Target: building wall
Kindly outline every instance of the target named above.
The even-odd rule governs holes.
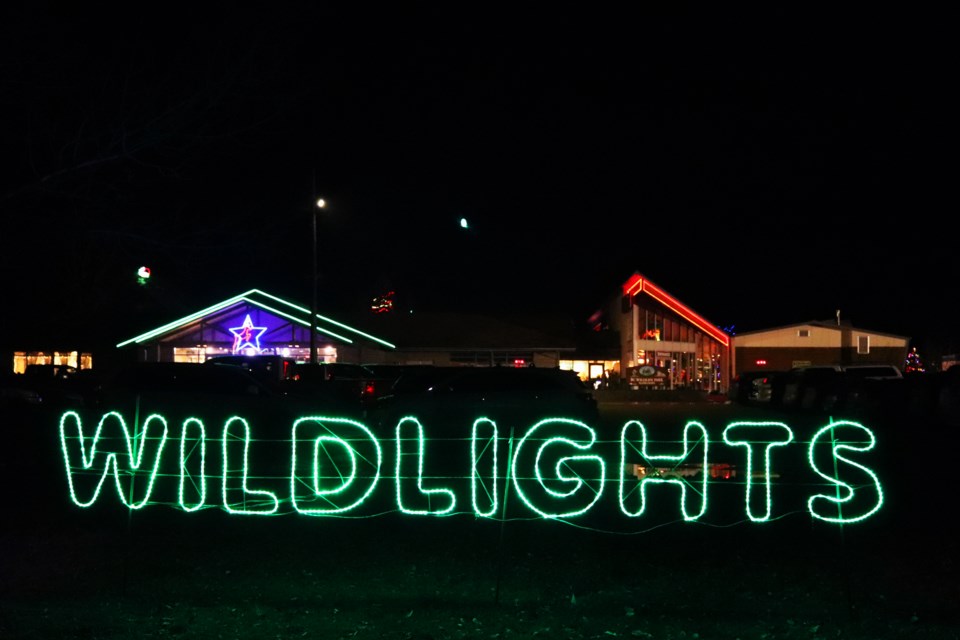
[[[902,369],[907,352],[906,348],[892,347],[871,348],[870,354],[858,354],[856,347],[849,348],[781,347],[744,347],[738,346],[735,351],[736,370],[738,373],[761,370],[782,371],[797,366],[808,365],[863,364],[890,364]],[[765,361],[766,364],[757,364],[758,360]]]
[[[640,294],[636,299],[626,296],[617,296],[608,306],[607,315],[611,329],[618,331],[620,339],[620,370],[637,365],[637,351],[642,350],[649,354],[668,353],[673,356],[672,385],[701,385],[705,389],[725,390],[729,383],[730,351],[705,333],[667,309],[659,308],[659,304]],[[651,339],[647,337],[645,324],[652,316],[656,318],[659,339]],[[701,367],[698,363],[700,358],[706,363],[711,357],[715,357],[720,380],[715,380],[714,371],[709,363]]]
[[[847,326],[827,327],[812,325],[797,325],[735,336],[733,340],[734,364],[736,373],[760,370],[784,370],[808,364],[818,365],[875,364],[890,364],[902,369],[907,353],[909,339],[902,337],[867,331]],[[861,337],[867,337],[868,353],[858,353],[858,345]],[[800,330],[808,331],[808,336],[800,336]]]
[[[779,347],[818,348],[825,347],[838,348],[845,342],[855,347],[859,336],[868,336],[871,347],[906,347],[906,341],[903,337],[885,335],[848,327],[830,328],[813,325],[797,325],[748,334],[738,335],[734,339],[737,348],[748,347]],[[806,338],[799,335],[800,330],[807,330],[809,334]]]

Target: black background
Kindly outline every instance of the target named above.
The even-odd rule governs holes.
[[[847,7],[845,15],[807,5],[730,13],[623,11],[560,2],[518,8],[484,4],[349,5],[304,2],[242,7],[217,2],[190,5],[6,6],[0,31],[2,278],[7,340],[90,334],[117,342],[139,330],[254,287],[310,302],[312,202],[321,195],[330,203],[319,219],[319,310],[330,315],[364,310],[375,295],[394,289],[399,310],[560,311],[582,321],[637,270],[717,324],[737,332],[841,315],[859,327],[911,337],[924,351],[946,353],[959,347],[950,311],[956,290],[952,105],[953,63],[944,16]],[[149,287],[136,286],[135,270],[145,264],[154,271]]]

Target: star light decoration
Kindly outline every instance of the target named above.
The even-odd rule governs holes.
[[[246,348],[250,348],[254,349],[259,353],[261,349],[260,346],[260,337],[267,331],[268,327],[255,327],[248,313],[241,327],[229,328],[229,330],[234,336],[234,341],[232,351],[235,354]]]

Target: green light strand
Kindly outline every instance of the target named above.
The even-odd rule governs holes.
[[[204,424],[200,419],[191,417],[185,420],[182,427],[180,447],[180,459],[179,505],[186,512],[196,511],[203,507],[206,501],[206,432]],[[199,488],[193,480],[194,476],[188,472],[188,462],[199,449],[199,476]],[[188,505],[185,495],[188,482],[188,477],[193,490],[199,492],[199,500],[194,504]],[[199,438],[192,439],[192,445],[188,446],[190,425],[195,425],[199,432]]]
[[[581,515],[590,509],[602,495],[605,482],[605,463],[599,455],[584,455],[562,456],[557,459],[553,467],[553,479],[559,485],[568,487],[562,491],[552,488],[542,473],[541,468],[546,453],[557,447],[569,447],[579,451],[588,451],[598,441],[595,430],[582,422],[565,418],[547,418],[533,425],[517,444],[511,468],[515,491],[525,505],[544,518],[551,519],[569,518]],[[526,443],[534,441],[536,432],[547,427],[563,427],[574,435],[570,437],[558,436],[543,439],[537,447],[533,464],[536,483],[532,488],[542,494],[535,499],[526,492],[523,486],[528,481],[517,473],[517,463],[525,453]],[[600,469],[598,473],[585,475],[597,478],[600,486],[591,486],[578,474],[565,472],[581,465]],[[541,501],[573,504],[566,510],[548,510],[537,503]],[[586,504],[578,505],[571,499],[592,493],[592,497]]]
[[[423,427],[417,418],[408,415],[399,421],[396,428],[396,443],[397,447],[396,470],[396,493],[397,505],[401,512],[413,515],[433,515],[437,516],[451,514],[456,507],[456,497],[454,492],[448,488],[425,489],[423,485],[424,445],[424,438]],[[427,509],[413,509],[404,505],[403,494],[403,480],[408,477],[401,473],[404,466],[404,461],[415,455],[417,459],[416,488],[413,492],[427,497]],[[405,425],[413,425],[417,430],[417,450],[416,454],[404,453],[403,446],[404,439],[402,435]],[[449,499],[446,508],[433,509],[429,506],[433,496],[444,495]]]
[[[765,522],[770,520],[772,512],[772,453],[775,448],[786,446],[794,440],[793,432],[786,424],[779,422],[753,422],[745,421],[728,424],[723,433],[723,440],[727,445],[745,448],[746,452],[746,514],[753,522]],[[754,469],[754,449],[760,445],[764,445],[764,457],[763,472],[765,495],[765,504],[764,511],[760,516],[754,514],[752,497]]]
[[[497,481],[498,463],[497,455],[499,446],[497,425],[493,420],[486,418],[479,418],[473,423],[471,441],[471,485],[472,503],[475,515],[482,517],[491,517],[496,513],[498,506]],[[479,470],[479,464],[481,460],[488,452],[491,459],[490,487],[484,482]],[[483,448],[478,452],[479,436],[479,429],[481,424],[489,425],[490,433],[485,439]],[[481,508],[478,488],[483,488],[485,497],[489,506],[485,509]]]
[[[267,490],[253,490],[248,487],[249,465],[250,428],[246,420],[238,416],[227,419],[223,429],[222,449],[223,461],[222,486],[222,497],[224,509],[230,514],[251,515],[272,515],[278,512],[279,500],[275,494]],[[241,424],[244,430],[243,443],[243,453],[241,483],[239,489],[243,498],[243,507],[238,508],[233,505],[229,499],[231,474],[230,459],[228,452],[228,444],[231,440],[230,431],[233,424]],[[262,497],[266,502],[267,507],[247,507],[248,501],[255,505],[261,503],[256,497]]]
[[[680,508],[684,522],[696,521],[706,513],[708,505],[707,493],[709,476],[708,457],[709,441],[706,429],[700,422],[690,421],[685,425],[683,433],[683,453],[675,455],[666,454],[654,455],[649,453],[648,448],[649,440],[646,427],[640,421],[630,420],[621,428],[620,448],[621,456],[619,502],[622,513],[629,517],[638,517],[644,514],[649,503],[646,492],[647,488],[654,485],[678,486],[680,490]],[[686,478],[664,477],[645,477],[640,479],[636,485],[628,490],[630,471],[635,466],[627,461],[628,446],[639,453],[648,467],[655,468],[658,462],[664,462],[675,468],[692,457],[696,444],[703,443],[699,490],[695,489]],[[635,493],[639,496],[639,507],[633,510],[628,507],[628,498]],[[695,498],[699,498],[699,508],[692,508],[691,504]],[[631,437],[631,431],[639,431],[639,438]],[[639,451],[634,443],[639,440],[640,444]]]
[[[619,445],[619,509],[624,515],[635,519],[649,510],[648,487],[671,484],[680,487],[680,509],[684,521],[694,521],[706,514],[710,487],[723,481],[712,481],[718,469],[734,469],[732,477],[743,476],[745,518],[757,524],[774,519],[774,461],[796,441],[793,431],[783,422],[732,422],[723,430],[723,451],[745,449],[745,474],[728,463],[710,465],[708,454],[717,455],[701,422],[686,423],[680,455],[650,454],[652,444],[646,426],[634,419],[623,424],[618,441],[600,442],[593,428],[574,419],[550,418],[534,423],[517,443],[511,436],[504,484],[501,490],[498,424],[485,416],[474,420],[469,438],[426,439],[424,427],[415,416],[406,416],[396,424],[395,498],[397,511],[413,515],[455,515],[458,500],[471,500],[474,517],[507,519],[498,495],[513,486],[523,505],[541,518],[558,519],[579,516],[592,508],[601,497],[606,479],[605,459],[595,453],[601,447]],[[242,515],[271,515],[291,512],[311,516],[352,514],[368,518],[360,510],[374,494],[383,466],[383,445],[361,421],[329,416],[306,416],[293,421],[289,438],[253,438],[251,425],[238,415],[227,419],[222,428],[220,469],[208,475],[207,448],[211,440],[201,417],[185,418],[179,438],[179,466],[165,474],[159,472],[169,432],[165,417],[152,413],[138,433],[130,430],[119,411],[104,412],[92,437],[85,433],[79,412],[66,410],[59,419],[59,437],[71,502],[82,508],[91,507],[102,494],[107,475],[111,473],[120,502],[132,510],[151,504],[166,504],[190,513],[208,507]],[[842,524],[865,520],[880,510],[885,496],[876,473],[861,461],[876,445],[874,433],[859,423],[832,420],[806,444],[807,465],[830,486],[806,500],[806,513],[819,520]],[[262,475],[252,473],[252,453],[289,467]],[[449,470],[445,479],[430,470],[449,461],[435,457],[440,454],[461,457],[466,470]],[[208,503],[207,479],[220,475],[222,499]],[[288,486],[289,496],[277,497],[284,487]],[[642,464],[627,456],[640,456]]]
[[[290,487],[293,507],[298,513],[317,516],[345,513],[358,507],[367,500],[374,490],[379,480],[382,463],[382,452],[380,444],[365,424],[350,419],[322,416],[300,418],[294,422],[292,430],[292,449]],[[304,442],[313,444],[310,476],[312,480],[312,498],[324,500],[330,507],[303,507],[304,499],[298,495],[298,486],[304,485],[299,474],[298,449]],[[334,451],[345,452],[350,464],[350,472],[344,475],[336,455],[326,448],[332,444]],[[371,469],[370,475],[365,476],[367,486],[359,487],[355,484],[358,474],[358,461]],[[308,428],[323,431],[319,436],[305,437],[300,433]],[[331,488],[324,488],[325,480],[332,477],[338,478],[339,484]],[[322,474],[323,461],[336,472],[336,476]],[[358,446],[369,449],[373,455],[363,456],[358,450]],[[344,430],[360,437],[345,437]],[[344,502],[340,503],[337,499],[345,497]]]
[[[108,473],[112,473],[119,498],[124,505],[133,510],[140,509],[148,504],[159,468],[161,454],[166,443],[168,431],[166,419],[156,414],[151,414],[144,423],[142,436],[137,447],[136,434],[131,434],[121,415],[114,411],[103,414],[87,450],[81,417],[76,411],[67,411],[61,417],[59,425],[60,440],[71,499],[79,507],[90,507],[98,498]],[[101,446],[115,441],[123,441],[127,457],[127,474],[132,480],[140,469],[148,445],[154,445],[152,467],[149,471],[149,477],[142,500],[134,501],[132,495],[128,500],[122,484],[117,451],[111,451],[102,456]],[[78,497],[75,485],[75,476],[80,468],[84,472],[93,470],[99,458],[103,458],[98,481],[89,500],[84,501]],[[159,438],[150,434],[153,423],[161,423],[163,431]],[[68,421],[72,422],[77,435],[71,438],[68,434]],[[79,457],[73,449],[71,441],[79,447]],[[123,434],[109,437],[109,433],[118,430]]]
[[[811,517],[831,523],[847,524],[864,520],[877,512],[883,504],[884,496],[881,484],[876,474],[870,469],[846,457],[845,452],[864,452],[872,450],[876,443],[875,435],[871,430],[856,422],[842,420],[832,422],[821,428],[811,439],[808,451],[808,460],[812,470],[834,486],[836,490],[835,495],[817,494],[810,497],[806,503]],[[840,461],[860,471],[869,478],[869,482],[859,485],[858,489],[837,477],[841,474],[832,475],[823,471],[817,463],[815,453],[817,446],[828,446],[833,461]],[[868,507],[862,507],[859,515],[842,515],[840,509],[843,504],[851,505],[857,493],[870,492],[874,495],[864,499]],[[841,515],[835,516],[830,515],[831,510]]]

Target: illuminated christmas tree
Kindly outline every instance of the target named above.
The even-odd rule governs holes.
[[[904,373],[915,373],[924,372],[925,370],[922,360],[917,351],[916,347],[913,347],[911,351],[907,354],[904,366]]]

